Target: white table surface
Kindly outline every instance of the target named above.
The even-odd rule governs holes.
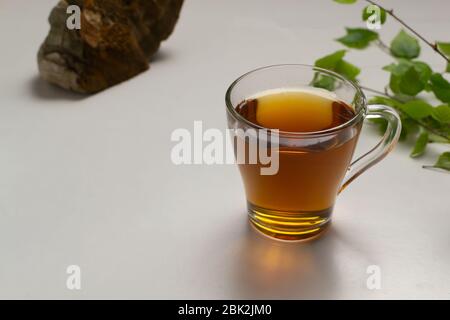
[[[334,39],[344,34],[344,26],[362,26],[360,19],[362,4],[343,6],[328,0],[256,0],[234,1],[187,0],[174,35],[163,45],[149,71],[125,83],[93,96],[81,98],[43,83],[37,78],[36,53],[48,30],[47,15],[56,1],[0,0],[0,298],[182,298],[340,298],[450,298],[450,175],[421,169],[422,164],[433,163],[442,148],[431,146],[427,156],[416,161],[408,157],[411,145],[401,145],[385,160],[355,181],[338,199],[331,231],[319,240],[305,244],[285,244],[263,238],[248,227],[243,189],[237,168],[231,165],[201,166],[174,166],[170,160],[170,133],[177,128],[193,128],[193,120],[203,120],[205,127],[225,129],[224,93],[229,83],[241,74],[258,66],[280,63],[308,63],[341,47]],[[429,38],[448,40],[450,1],[392,1],[383,1]],[[389,75],[379,68],[390,62],[390,58],[375,47],[364,52],[350,51],[347,59],[365,68],[360,77],[365,85],[382,88]],[[81,290],[67,290],[66,267],[78,264],[82,269]],[[381,269],[381,290],[369,290],[366,286],[368,265],[378,265]],[[369,127],[361,137],[358,153],[368,149],[379,138]],[[436,69],[444,69],[444,62],[428,48],[423,48],[422,55]],[[388,42],[400,28],[391,20],[380,32]]]

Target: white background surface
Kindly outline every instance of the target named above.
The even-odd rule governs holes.
[[[313,63],[315,59],[342,47],[332,40],[344,34],[344,26],[360,26],[362,2],[355,6],[338,5],[331,1],[269,0],[224,1],[188,0],[174,34],[163,46],[149,71],[125,83],[93,96],[81,98],[50,86],[37,79],[36,53],[48,30],[47,15],[56,1],[0,0],[0,298],[363,298],[450,298],[450,175],[421,169],[421,164],[432,164],[441,150],[432,147],[427,157],[417,160],[408,158],[410,145],[401,145],[385,160],[355,181],[338,199],[331,231],[321,239],[308,244],[285,244],[267,240],[250,230],[247,224],[244,193],[237,167],[231,166],[174,166],[170,160],[170,134],[176,128],[192,128],[194,120],[203,120],[205,127],[225,128],[224,94],[229,83],[241,74],[256,67],[277,63]],[[382,1],[431,39],[448,40],[450,1],[393,1]],[[374,47],[365,52],[350,51],[348,59],[365,69],[360,77],[365,85],[382,88],[389,76],[379,68],[392,60]],[[82,267],[82,291],[71,291],[66,288],[66,267],[73,263]],[[366,289],[366,268],[374,263],[382,269],[382,289],[373,291]],[[369,127],[362,136],[358,150],[367,150],[379,138]],[[424,47],[421,54],[437,71],[444,68],[443,60]],[[390,20],[380,33],[388,43],[400,27]]]

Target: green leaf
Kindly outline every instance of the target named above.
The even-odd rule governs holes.
[[[400,137],[400,140],[406,140],[409,135],[414,134],[420,129],[419,125],[412,119],[405,115],[400,115],[402,126]]]
[[[350,80],[355,81],[357,76],[360,72],[360,69],[347,61],[343,60],[344,55],[345,57],[346,50],[340,50],[328,55],[323,57],[315,61],[315,66],[337,72]],[[324,88],[328,87],[331,82],[329,79],[320,77],[316,79],[318,87]]]
[[[431,76],[433,72],[430,66],[424,62],[420,61],[409,61],[405,60],[410,63],[411,63],[415,70],[419,73],[421,82],[422,82],[425,84],[427,83]]]
[[[395,75],[401,76],[402,75],[408,70],[411,65],[409,61],[408,60],[400,59],[398,64],[392,63],[389,65],[383,67],[382,69],[385,71],[387,71]]]
[[[446,140],[445,143],[450,143],[450,125],[448,124],[442,123],[439,121],[435,119],[435,117],[434,113],[436,108],[433,108],[432,111],[431,115],[420,120],[420,124],[427,128],[428,133],[432,133],[440,136]]]
[[[420,75],[416,70],[414,67],[410,67],[406,72],[400,79],[399,84],[399,91],[404,94],[411,96],[414,96],[421,92],[425,87],[425,83],[423,83],[420,79]]]
[[[446,170],[450,170],[450,152],[446,152],[442,153],[438,159],[438,160],[435,165],[435,167],[441,168]]]
[[[397,94],[400,93],[400,82],[403,76],[408,70],[411,66],[407,63],[401,62],[397,64],[393,63],[387,66],[383,67],[383,70],[387,71],[391,73],[389,85],[392,91],[393,92]]]
[[[390,82],[389,84],[392,91],[397,94],[403,94],[411,96],[415,96],[423,90],[425,89],[431,76],[432,72],[431,68],[425,63],[421,61],[411,61],[400,58],[397,64],[394,63],[384,67],[383,70],[391,72]]]
[[[429,140],[428,133],[425,131],[421,133],[416,141],[415,145],[410,155],[410,157],[415,158],[421,156],[425,151],[426,147],[428,143],[428,138]]]
[[[431,142],[440,143],[444,143],[448,144],[450,143],[450,139],[447,139],[439,135],[437,135],[433,133],[429,133],[429,141]]]
[[[344,60],[341,60],[336,66],[335,71],[350,80],[354,81],[359,74],[361,70],[357,67],[350,63]]]
[[[446,57],[450,58],[450,43],[438,42],[436,43],[437,47],[441,53],[443,53]],[[448,62],[446,68],[446,72],[450,73],[450,62]]]
[[[342,37],[337,39],[337,41],[348,47],[358,49],[363,49],[367,47],[372,41],[378,39],[378,35],[376,32],[363,28],[346,28],[347,34]]]
[[[341,4],[353,4],[357,2],[357,0],[335,0],[333,1]]]
[[[325,89],[331,91],[333,91],[335,88],[335,78],[322,74],[316,73],[312,83],[313,87]]]
[[[410,96],[414,96],[421,92],[421,91],[425,89],[425,83],[420,79],[420,75],[414,67],[409,67],[403,74],[399,75],[392,73],[390,79],[390,87],[393,92],[397,94],[404,94]]]
[[[412,59],[418,57],[420,53],[420,47],[417,39],[413,37],[408,34],[402,29],[393,40],[390,47],[391,53],[396,57],[401,58]]]
[[[374,12],[369,8],[373,6],[374,5],[368,5],[363,9],[362,16],[363,21],[367,21],[375,12]],[[380,10],[380,20],[381,24],[384,24],[386,20],[387,16],[386,11],[383,9],[379,7],[378,7]]]
[[[438,50],[446,56],[450,58],[450,43],[438,42],[436,43]]]
[[[414,120],[420,120],[431,115],[433,110],[433,107],[427,103],[421,100],[414,100],[406,103],[402,106],[401,110]]]
[[[331,70],[335,70],[336,67],[339,61],[343,61],[342,60],[346,53],[346,50],[340,50],[328,55],[327,55],[315,61],[315,66],[326,69]]]
[[[436,168],[443,169],[449,171],[450,171],[450,152],[445,152],[441,154],[438,159],[434,166],[423,166],[426,168]]]
[[[437,98],[443,102],[448,103],[450,102],[450,84],[442,75],[438,73],[434,73],[430,78],[430,85],[431,89]]]
[[[442,105],[435,107],[432,111],[431,116],[440,123],[445,125],[446,124],[450,124],[450,106],[448,105]]]
[[[419,130],[419,126],[416,121],[411,118],[406,112],[401,112],[400,116],[402,124],[402,129],[400,137],[401,140],[405,140],[410,134],[415,134]],[[403,111],[404,104],[398,101],[388,97],[380,96],[375,96],[369,100],[367,104],[381,104],[393,107],[395,109]],[[384,133],[386,130],[387,122],[383,119],[372,119],[370,120],[379,126],[380,133]]]
[[[373,96],[368,102],[368,104],[380,104],[390,106],[397,109],[400,109],[402,105],[402,103],[398,101],[388,97],[380,96]]]

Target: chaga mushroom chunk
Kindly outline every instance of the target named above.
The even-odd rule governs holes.
[[[50,15],[49,20],[51,27],[48,35],[41,47],[38,54],[38,63],[40,76],[47,81],[63,88],[82,93],[94,93],[105,89],[133,77],[149,68],[149,60],[158,50],[161,42],[169,37],[173,31],[184,0],[61,0],[53,9]],[[70,5],[77,5],[81,10],[80,20],[82,28],[71,30],[67,26],[67,19],[71,16],[66,12]]]

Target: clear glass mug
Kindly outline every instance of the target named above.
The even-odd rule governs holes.
[[[333,82],[333,92],[337,99],[352,107],[355,113],[354,117],[342,125],[321,131],[313,132],[274,132],[278,137],[278,172],[274,175],[263,175],[260,170],[261,164],[240,163],[239,167],[246,192],[249,220],[255,228],[270,237],[290,241],[312,239],[320,234],[329,226],[336,197],[349,183],[370,167],[385,157],[392,149],[398,140],[401,130],[401,121],[396,111],[385,105],[368,105],[363,92],[356,84],[333,72],[312,66],[290,64],[292,65],[277,65],[260,68],[245,74],[232,83],[226,93],[226,101],[228,125],[232,132],[238,130],[271,131],[247,120],[236,111],[236,107],[242,102],[264,91],[276,89],[294,89],[320,86],[321,81]],[[367,153],[352,162],[353,155],[364,119],[384,118],[387,123],[386,130],[380,142]],[[245,142],[249,145],[260,143],[263,135],[248,135]],[[234,135],[234,144],[240,138]]]

